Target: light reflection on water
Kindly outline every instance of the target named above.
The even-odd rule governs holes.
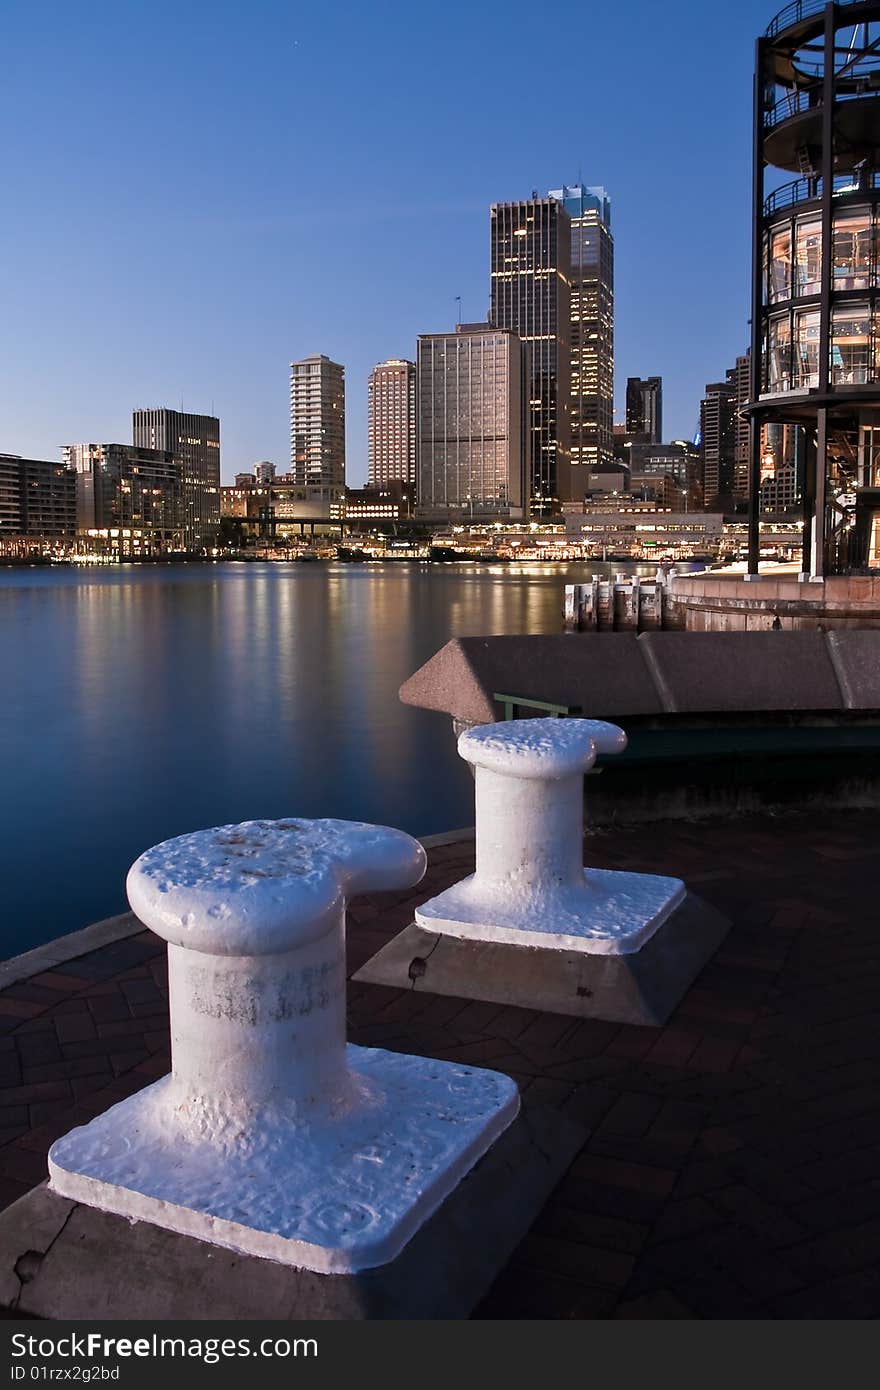
[[[124,909],[124,875],[137,854],[159,840],[200,827],[263,816],[333,816],[395,824],[416,834],[429,834],[472,823],[473,782],[455,753],[450,720],[399,704],[398,685],[452,636],[561,631],[564,583],[622,568],[595,564],[556,566],[384,564],[126,566],[95,570],[0,570],[0,649],[4,683],[0,767],[3,788],[0,851],[4,904],[0,954],[5,956]]]

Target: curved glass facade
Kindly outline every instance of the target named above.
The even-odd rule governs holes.
[[[821,290],[822,254],[822,221],[817,212],[808,210],[774,223],[764,235],[764,269],[765,339],[762,392],[774,394],[789,391],[807,391],[819,387],[820,310],[818,305],[801,302],[818,300]],[[880,361],[876,346],[880,308],[880,205],[843,206],[834,213],[832,238],[832,316],[829,369],[830,386],[841,388],[880,380]],[[852,299],[852,292],[862,292],[864,299]]]
[[[880,566],[880,298],[880,0],[798,1],[784,9],[757,43],[753,110],[754,244],[748,417],[749,573],[757,576],[760,559],[760,510],[767,504],[763,470],[768,455],[775,469],[791,468],[792,488],[784,495],[802,514],[801,573],[812,579]],[[771,440],[777,430],[785,430],[796,446],[783,462]],[[783,501],[778,488],[773,503]]]

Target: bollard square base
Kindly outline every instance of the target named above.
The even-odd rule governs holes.
[[[218,1320],[223,1322],[280,1320],[465,1319],[487,1293],[586,1140],[586,1130],[563,1113],[525,1099],[522,1112],[391,1263],[358,1273],[319,1273],[207,1243],[144,1221],[135,1221],[59,1196],[44,1183],[0,1213],[0,1307],[8,1317],[60,1320]]]
[[[567,949],[601,955],[616,955],[637,952],[685,898],[685,887],[680,879],[649,874],[588,868],[583,870],[583,881],[574,887],[559,885],[540,893],[499,893],[494,886],[482,885],[473,874],[418,907],[414,917],[419,926],[447,936],[516,946],[531,945],[543,949]]]
[[[352,976],[356,981],[508,1005],[572,1016],[652,1026],[665,1024],[696,975],[706,965],[730,929],[731,922],[694,894],[688,893],[638,950],[625,953],[596,953],[587,939],[576,950],[568,945],[536,945],[526,941],[521,944],[438,932],[416,922],[403,930]]]
[[[323,1273],[356,1272],[390,1262],[514,1119],[519,1109],[519,1092],[511,1078],[493,1071],[349,1045],[349,1084],[337,1104],[297,1111],[293,1104],[262,1107],[243,1116],[182,1105],[170,1075],[57,1141],[48,1153],[51,1188],[60,1196],[240,1252]]]

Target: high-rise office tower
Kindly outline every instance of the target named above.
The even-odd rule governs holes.
[[[750,400],[751,353],[749,348],[745,354],[737,356],[734,368],[728,372],[728,378],[732,379],[734,387],[734,465],[732,485],[734,500],[748,499],[749,489],[750,429],[748,415],[742,412]]]
[[[491,324],[519,335],[528,349],[528,463],[531,513],[537,517],[556,513],[559,501],[571,498],[571,221],[562,203],[553,197],[539,198],[535,192],[531,200],[491,206]]]
[[[521,518],[527,505],[525,395],[528,386],[523,343],[516,334],[484,324],[464,324],[453,333],[421,335],[418,340],[417,388],[419,513],[426,517],[456,518],[463,520],[509,516]]]
[[[290,399],[291,477],[295,486],[343,487],[345,482],[345,404],[344,367],[324,355],[315,354],[291,364]]]
[[[578,185],[552,190],[549,196],[563,205],[571,220],[571,486],[570,497],[580,500],[589,488],[589,472],[604,469],[613,460],[614,330],[613,276],[614,268],[610,200],[604,188]]]
[[[137,447],[170,452],[181,464],[183,495],[185,547],[189,550],[210,546],[215,541],[220,519],[220,421],[217,417],[192,414],[165,408],[151,408],[134,410],[132,442]]]
[[[642,436],[638,442],[653,445],[662,442],[662,377],[654,376],[646,379],[628,378],[626,389],[626,434]]]
[[[730,507],[733,492],[735,451],[736,385],[736,369],[729,369],[723,382],[707,384],[700,408],[700,429],[703,466],[703,488],[705,510],[718,510]]]
[[[380,486],[396,480],[414,484],[416,476],[416,364],[405,359],[391,359],[376,366],[370,374],[368,389],[369,483],[373,486]]]

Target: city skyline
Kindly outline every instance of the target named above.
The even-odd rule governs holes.
[[[57,5],[57,24],[41,24],[25,7],[13,6],[7,37],[12,70],[2,101],[27,102],[32,115],[5,168],[5,183],[18,215],[3,231],[10,352],[0,397],[4,449],[52,459],[66,438],[126,438],[131,409],[145,400],[221,416],[224,426],[223,479],[267,456],[283,465],[288,431],[286,379],[289,361],[320,351],[347,367],[349,480],[364,481],[367,470],[367,381],[373,365],[390,357],[411,357],[418,333],[451,331],[457,318],[479,321],[488,311],[486,214],[489,205],[580,178],[607,186],[615,208],[617,420],[627,375],[663,375],[669,435],[693,437],[701,391],[746,344],[748,319],[749,127],[754,34],[765,28],[774,7],[749,2],[726,15],[672,6],[660,32],[651,6],[636,4],[635,39],[621,47],[613,17],[564,6],[557,26],[568,48],[573,25],[621,59],[592,69],[589,100],[571,82],[546,120],[517,113],[499,130],[491,93],[476,81],[490,50],[509,61],[522,52],[522,25],[497,26],[500,6],[465,13],[468,44],[453,43],[457,15],[423,16],[400,37],[389,12],[387,54],[358,7],[343,5],[341,31],[331,40],[317,19],[263,3],[248,11],[181,15],[160,1],[146,18],[95,5],[77,26]],[[468,122],[444,94],[426,116],[416,55],[427,44],[470,87]],[[103,105],[71,104],[63,77],[99,45],[105,100],[119,105],[121,119],[107,123]],[[155,76],[147,39],[167,18],[179,40],[161,84],[176,93],[174,103],[141,102]],[[286,147],[291,114],[313,103],[324,113],[312,141]],[[159,237],[142,190],[160,171],[167,184]],[[88,310],[114,339],[112,355],[101,333],[72,342],[68,327]],[[248,93],[227,112],[204,100],[215,85]],[[723,36],[726,59],[722,72],[704,70],[698,56]],[[376,143],[391,110],[410,107],[414,121],[395,123],[396,142]],[[551,26],[530,43],[530,60],[548,59],[558,44]],[[91,210],[97,195],[114,213],[96,229]],[[204,41],[204,68],[189,72],[187,52]],[[362,128],[354,119],[368,87],[373,107]],[[655,159],[642,158],[648,121]],[[619,102],[621,67],[627,73],[627,102]],[[712,237],[716,255],[694,255]],[[330,214],[344,197],[349,216]],[[467,159],[458,137],[468,124]],[[39,48],[37,75],[27,55]]]

